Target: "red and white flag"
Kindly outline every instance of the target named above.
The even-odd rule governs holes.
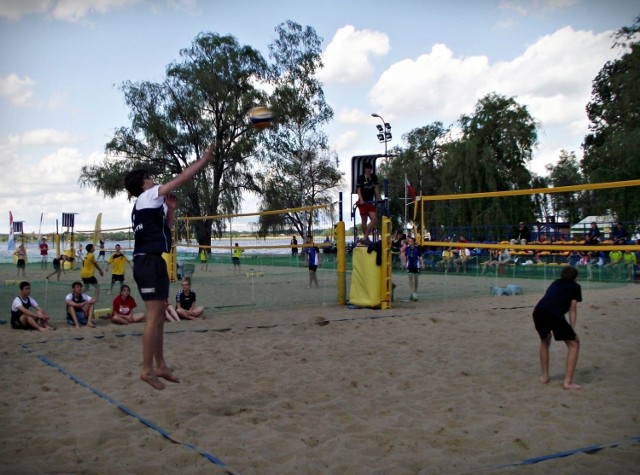
[[[415,190],[405,176],[405,185],[407,192],[411,198],[411,202],[412,202],[416,201],[417,195]]]

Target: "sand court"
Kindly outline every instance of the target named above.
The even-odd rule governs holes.
[[[327,474],[509,473],[524,469],[528,473],[638,473],[640,461],[638,390],[639,332],[637,287],[591,290],[579,308],[578,327],[583,346],[575,378],[585,389],[578,391],[562,391],[565,346],[554,342],[551,348],[551,384],[539,384],[538,343],[529,314],[539,295],[480,297],[470,301],[399,302],[388,311],[316,305],[278,311],[223,313],[202,321],[180,323],[165,327],[165,355],[181,381],[158,393],[139,380],[142,324],[120,327],[101,321],[95,330],[62,327],[45,335],[1,328],[2,349],[2,473],[146,473]],[[594,446],[603,448],[586,455],[581,449]],[[535,465],[525,461],[541,458]]]

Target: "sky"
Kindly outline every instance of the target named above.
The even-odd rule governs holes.
[[[117,129],[130,124],[120,87],[123,82],[163,81],[167,65],[179,59],[179,50],[189,47],[201,31],[235,36],[240,44],[252,46],[268,58],[268,46],[275,38],[275,27],[286,20],[313,27],[322,42],[324,69],[319,72],[327,101],[334,111],[334,120],[324,129],[345,173],[345,202],[349,208],[350,164],[353,155],[384,153],[384,145],[378,142],[376,126],[383,121],[370,115],[375,112],[391,125],[393,138],[388,147],[403,145],[402,137],[413,129],[439,121],[449,127],[463,114],[472,114],[478,100],[491,92],[516,99],[540,123],[539,140],[529,167],[534,174],[547,175],[545,165],[555,163],[563,149],[582,157],[581,144],[589,128],[585,108],[590,99],[592,82],[605,63],[620,56],[611,34],[623,26],[631,25],[640,13],[639,0],[314,0],[0,0],[0,192],[0,216],[6,219],[2,234],[9,231],[9,210],[16,221],[24,221],[24,232],[52,233],[63,212],[76,212],[75,231],[92,230],[98,213],[102,213],[103,230],[129,226],[131,206],[124,193],[112,199],[77,183],[81,167],[103,162],[105,145]],[[257,211],[256,201],[248,196],[242,212]]]

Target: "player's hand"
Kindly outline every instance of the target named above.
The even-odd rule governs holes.
[[[177,206],[177,199],[176,195],[172,192],[170,192],[165,198],[165,202],[169,208],[174,210]]]

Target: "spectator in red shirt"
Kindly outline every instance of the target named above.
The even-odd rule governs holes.
[[[112,306],[112,311],[111,320],[113,323],[126,325],[127,324],[144,321],[145,317],[144,313],[133,313],[134,308],[138,306],[130,293],[130,287],[126,284],[121,286],[119,295],[114,298]]]

